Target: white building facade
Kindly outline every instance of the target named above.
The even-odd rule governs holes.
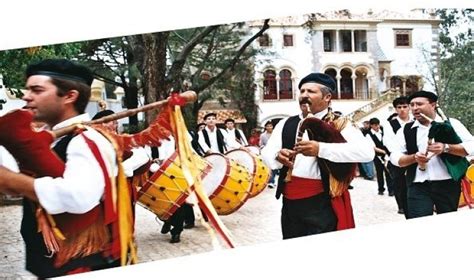
[[[254,46],[265,51],[257,56],[255,68],[255,78],[257,85],[255,95],[260,108],[259,124],[263,125],[267,121],[293,115],[300,110],[296,101],[299,93],[297,86],[302,78],[312,72],[323,72],[333,77],[337,83],[337,91],[333,96],[332,109],[348,114],[379,97],[389,89],[398,91],[403,95],[408,95],[421,89],[433,91],[432,85],[428,82],[436,69],[438,57],[438,28],[440,21],[432,14],[423,13],[417,9],[404,14],[396,12],[384,11],[376,13],[369,11],[364,14],[353,14],[346,10],[270,20],[270,27],[260,39],[254,42]],[[261,21],[250,22],[251,31],[257,31],[261,25]]]

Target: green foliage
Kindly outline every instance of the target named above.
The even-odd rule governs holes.
[[[82,43],[68,43],[66,44],[62,44],[38,47],[27,48],[23,49],[7,50],[0,52],[0,72],[3,76],[6,87],[15,88],[24,88],[25,80],[24,74],[27,66],[32,63],[49,58],[61,58],[74,59],[81,51]]]
[[[472,133],[474,130],[474,116],[473,101],[474,77],[472,74],[474,71],[474,43],[472,31],[474,20],[474,9],[466,9],[462,10],[450,9],[441,9],[436,11],[442,21],[440,25],[440,42],[441,46],[440,61],[440,69],[439,82],[437,86],[440,98],[439,102],[441,107],[447,116],[459,119]]]
[[[474,42],[472,41],[465,45],[452,50],[452,55],[448,58],[442,59],[441,64],[441,71],[445,88],[444,92],[440,96],[439,104],[447,116],[457,118],[472,132],[474,132],[474,95],[473,91],[474,87],[474,75],[471,74],[474,72]]]

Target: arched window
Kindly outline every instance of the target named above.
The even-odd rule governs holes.
[[[279,72],[279,79],[280,77],[279,84],[279,99],[293,99],[292,80],[291,76],[291,72],[288,70],[284,69]]]
[[[341,99],[352,99],[353,97],[353,93],[352,74],[352,69],[348,68],[343,68],[340,73],[341,77],[340,84],[341,82],[341,94],[340,92]]]
[[[332,68],[328,68],[330,69],[325,70],[325,74],[326,74],[332,77],[336,83],[336,89],[332,94],[332,99],[339,99],[337,91],[338,87],[337,85],[338,81],[336,78],[337,74],[336,70]]]
[[[264,80],[263,84],[264,88],[264,94],[263,99],[266,100],[276,100],[277,98],[277,89],[276,76],[276,72],[273,70],[266,70],[263,75],[264,75]]]

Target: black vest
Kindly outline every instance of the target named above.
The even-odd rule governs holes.
[[[288,118],[283,127],[282,132],[282,148],[293,149],[296,141],[296,137],[298,125],[301,119],[300,120],[299,114]],[[288,171],[288,167],[283,166],[280,170],[277,189],[276,192],[276,198],[279,199],[282,193],[286,183],[285,180]],[[325,192],[325,193],[329,194],[329,175],[320,168],[320,172]]]
[[[400,122],[396,119],[393,119],[389,121],[389,123],[391,126],[394,133],[395,135],[397,132],[401,127],[401,126]]]
[[[384,133],[382,128],[380,128],[382,137],[382,141],[378,139],[376,135],[371,132],[371,130],[368,131],[369,136],[371,137],[377,148],[383,149],[387,154],[388,155],[390,154],[389,150],[384,146],[383,141],[383,137]],[[384,156],[384,154],[378,153],[376,154],[379,156]]]
[[[414,154],[418,152],[417,141],[417,127],[416,127],[412,129],[414,122],[410,122],[405,125],[403,129],[404,136],[406,144],[407,151],[407,155],[409,155]],[[416,173],[417,163],[412,164],[406,167],[407,172],[406,175],[406,180],[407,186],[408,186],[414,181]]]
[[[218,146],[220,153],[225,153],[227,149],[226,148],[223,135],[222,134],[219,128],[216,127],[217,131],[216,132]],[[208,146],[211,147],[211,145],[208,133],[207,133],[206,129],[203,129],[202,131],[204,138],[205,141]]]

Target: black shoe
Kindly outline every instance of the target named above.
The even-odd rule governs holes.
[[[195,227],[195,224],[193,223],[189,223],[191,224],[186,224],[182,227],[185,229],[190,229]]]
[[[397,213],[400,214],[404,214],[404,209],[399,209]]]
[[[162,227],[161,232],[162,234],[166,234],[166,233],[170,232],[171,226],[171,224],[167,222],[165,222]]]
[[[176,235],[172,235],[170,242],[171,243],[179,243],[180,241],[180,234],[174,234]]]
[[[384,192],[383,191],[379,191],[378,194],[379,195],[384,195]]]
[[[394,192],[389,192],[389,196],[394,196]]]

